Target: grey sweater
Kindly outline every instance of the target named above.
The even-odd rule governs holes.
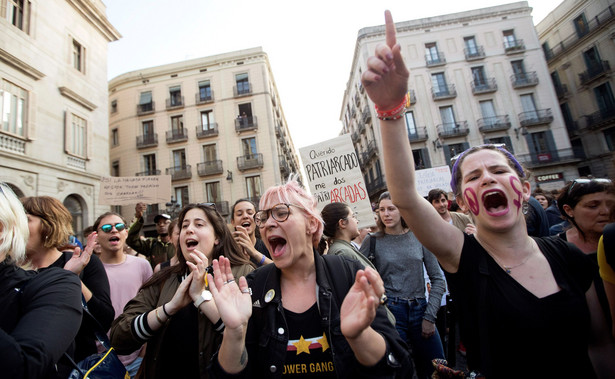
[[[445,281],[436,258],[433,254],[423,247],[413,233],[410,231],[400,235],[393,235],[380,233],[368,235],[362,243],[360,251],[364,256],[369,256],[370,242],[371,238],[376,238],[375,255],[375,265],[383,280],[387,296],[413,299],[418,298],[425,298],[425,283],[423,269],[424,264],[431,283],[431,290],[427,307],[423,318],[431,322],[435,322],[445,288]]]

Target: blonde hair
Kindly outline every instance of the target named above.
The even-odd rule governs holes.
[[[313,247],[317,248],[323,233],[324,223],[319,211],[316,207],[317,202],[315,198],[308,193],[296,180],[297,175],[291,175],[286,183],[278,186],[270,187],[262,196],[259,203],[259,209],[263,210],[279,203],[293,204],[301,206],[302,210],[307,214],[307,217],[314,217],[318,222],[318,226],[316,231],[312,236]]]
[[[42,225],[41,230],[41,235],[44,239],[43,247],[48,248],[58,248],[66,244],[73,233],[72,222],[72,215],[68,210],[58,199],[48,196],[40,196],[36,197],[26,197],[21,199],[22,203],[27,214],[39,217]]]
[[[26,246],[29,236],[28,221],[23,207],[21,203],[10,187],[3,183],[0,183],[0,261],[4,261],[8,255],[18,266],[25,261],[25,252]]]

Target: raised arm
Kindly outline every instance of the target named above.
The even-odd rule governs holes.
[[[387,185],[393,201],[400,211],[402,216],[422,244],[432,252],[447,271],[453,272],[457,270],[463,239],[463,233],[442,219],[437,212],[417,191],[415,181],[414,159],[405,126],[405,122],[401,114],[394,114],[386,120],[381,119],[381,132]],[[385,11],[386,33],[386,44],[378,44],[375,54],[367,60],[368,69],[362,74],[362,83],[369,97],[375,104],[380,113],[388,114],[404,102],[407,91],[409,74],[401,54],[401,48],[396,39],[395,26],[390,11]]]

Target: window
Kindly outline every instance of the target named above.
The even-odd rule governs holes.
[[[415,169],[423,169],[431,167],[430,161],[429,159],[429,155],[427,151],[429,149],[425,148],[421,148],[423,149],[416,149],[412,151],[414,159],[415,167]]]
[[[150,112],[154,110],[154,104],[152,98],[152,93],[151,91],[147,91],[145,92],[141,92],[138,107],[138,113]]]
[[[574,131],[576,130],[576,126],[574,122],[570,108],[568,104],[563,102],[560,106],[566,127],[569,132]]]
[[[110,108],[111,113],[116,113],[118,111],[117,104],[117,100],[113,100],[111,103],[111,108],[110,106],[111,110]]]
[[[73,39],[72,42],[73,49],[72,58],[73,67],[80,72],[85,73],[85,49],[80,43]]]
[[[518,44],[514,33],[514,30],[507,30],[503,32],[504,46],[506,50],[512,49],[516,49]]]
[[[559,75],[557,71],[553,71],[551,74],[551,78],[554,86],[555,87],[557,91],[557,89],[562,87],[562,84]]]
[[[414,116],[412,111],[410,111],[405,113],[406,126],[408,134],[408,136],[416,136],[418,132],[415,121]]]
[[[475,88],[483,88],[488,85],[487,84],[484,68],[483,66],[478,66],[480,67],[473,67],[471,68],[474,85]]]
[[[443,107],[440,107],[439,109],[442,122],[444,128],[447,129],[453,128],[457,128],[458,126],[456,123],[454,114],[452,106],[447,106]]]
[[[582,14],[573,20],[574,24],[577,35],[580,38],[587,34],[589,31],[589,26],[587,22],[584,14]]]
[[[450,160],[462,152],[466,150],[469,146],[469,145],[466,141],[465,143],[461,143],[444,145],[443,147],[445,154],[446,163],[450,166]]]
[[[171,117],[171,130],[173,135],[175,136],[179,135],[183,135],[183,116],[181,115],[177,115],[179,116],[175,116]]]
[[[536,107],[533,96],[532,94],[527,94],[525,95],[521,95],[520,98],[522,107],[526,116],[526,120],[537,119],[538,117],[538,113],[537,115]]]
[[[549,46],[548,42],[544,42],[542,45],[542,48],[545,55],[546,59],[551,59],[553,56],[553,54]]]
[[[474,36],[469,36],[471,37],[466,37],[464,38],[464,42],[466,50],[468,56],[475,56],[479,55],[478,47]]]
[[[207,202],[211,202],[216,203],[221,202],[221,189],[220,182],[213,182],[209,183],[205,183],[206,200]]]
[[[205,81],[202,81],[198,83],[199,91],[199,102],[211,101],[212,99],[212,92],[210,82],[209,80]]]
[[[243,74],[238,74],[235,76],[236,80],[237,92],[238,95],[247,94],[251,93],[250,89],[250,85],[248,75],[247,73],[241,73]]]
[[[75,236],[79,237],[81,234],[84,226],[83,223],[83,208],[80,199],[74,195],[69,195],[63,202],[63,204],[70,213],[72,217],[72,226]]]
[[[587,67],[589,71],[595,71],[601,64],[601,59],[599,54],[596,48],[594,47],[593,47],[583,53],[583,56]]]
[[[174,190],[174,197],[177,201],[178,207],[179,205],[178,209],[180,209],[184,206],[190,203],[189,198],[188,186],[182,186],[180,187],[175,187]]]
[[[545,132],[535,132],[537,133],[532,133],[530,134],[532,142],[533,142],[533,151],[534,153],[541,154],[548,153],[549,151],[547,139]]]
[[[246,191],[248,198],[253,199],[260,198],[261,194],[261,180],[260,176],[249,176],[251,177],[246,177]]]
[[[178,169],[185,168],[186,166],[186,154],[184,149],[178,149],[180,150],[175,150],[171,153],[173,153],[173,164],[174,168]]]
[[[169,89],[169,106],[173,107],[174,106],[180,106],[183,104],[181,92],[181,86],[174,86]]]
[[[484,142],[486,144],[501,144],[505,145],[506,149],[513,154],[514,154],[514,152],[512,144],[510,137],[506,136],[502,136],[504,137],[489,138],[485,139]]]
[[[479,102],[484,124],[486,126],[492,126],[497,123],[497,119],[495,109],[492,100],[488,100],[484,101]]]
[[[432,82],[434,94],[437,96],[445,96],[449,94],[449,92],[444,73],[434,73],[436,74],[432,74]]]
[[[157,173],[156,157],[155,154],[145,154],[147,155],[143,155],[143,167],[146,174],[147,175],[156,175]]]
[[[258,154],[255,136],[250,138],[248,138],[242,139],[242,147],[243,153],[247,160],[248,159],[255,159],[254,155]]]
[[[209,110],[207,111],[203,111],[200,113],[201,125],[203,131],[207,131],[215,129],[213,111]]]
[[[594,92],[599,109],[602,114],[606,117],[613,114],[615,111],[615,100],[609,82],[607,82],[599,86],[594,89]]]
[[[19,29],[27,33],[29,32],[29,23],[30,1],[24,0],[6,0],[6,17],[7,21]]]
[[[203,151],[204,161],[207,162],[212,162],[217,160],[217,152],[216,145],[214,144],[203,145]]]
[[[115,177],[119,177],[120,175],[120,165],[119,161],[114,161],[112,162],[111,171],[111,176]]]
[[[523,60],[517,60],[515,61],[511,61],[511,65],[514,75],[519,76],[525,73],[525,69],[524,67]]]
[[[87,155],[86,151],[87,145],[86,146],[87,130],[87,124],[86,120],[74,114],[70,114],[70,123],[69,125],[66,144],[68,153],[80,157],[85,158]]]
[[[3,80],[0,89],[0,111],[1,121],[0,130],[23,137],[25,136],[25,131],[28,93],[27,91],[7,81]]]
[[[436,43],[427,43],[429,44],[425,44],[425,50],[426,60],[428,65],[431,64],[439,63],[440,61],[440,57],[438,49]]]
[[[118,146],[119,144],[119,137],[118,128],[113,128],[111,134],[111,143],[113,147]]]
[[[612,128],[607,129],[603,132],[604,134],[607,145],[609,151],[615,151],[615,127],[610,127]]]

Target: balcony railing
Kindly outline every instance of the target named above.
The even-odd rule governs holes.
[[[457,94],[454,83],[449,85],[446,85],[438,88],[432,87],[432,96],[433,100],[440,100],[452,98],[456,97],[458,95]]]
[[[195,103],[198,104],[202,104],[212,102],[214,101],[213,92],[212,90],[209,95],[201,95],[201,93],[196,93],[195,96]]]
[[[284,138],[286,133],[282,125],[280,124],[278,125],[276,125],[275,128],[276,137],[280,138]]]
[[[387,188],[386,184],[382,177],[369,181],[366,184],[367,191],[370,198],[374,196],[380,192],[386,190]]]
[[[431,67],[443,65],[446,63],[446,60],[443,52],[437,52],[437,53],[425,55],[426,63],[427,67]]]
[[[161,171],[159,170],[145,170],[147,171],[138,172],[134,175],[137,176],[156,176],[161,174]]]
[[[247,131],[257,129],[258,127],[257,120],[256,116],[248,116],[244,117],[239,117],[235,119],[235,128],[237,133],[239,133],[243,131]]]
[[[150,134],[139,136],[136,137],[136,145],[138,149],[152,147],[154,147],[158,145],[158,140],[157,135],[155,132],[154,134]]]
[[[290,167],[287,160],[286,160],[285,156],[281,155],[279,155],[279,161],[280,173],[284,176],[290,174]]]
[[[615,5],[611,3],[611,5],[592,18],[588,19],[585,32],[579,35],[576,31],[552,47],[546,54],[547,60],[550,61],[556,58],[567,51],[568,51],[597,31],[601,29],[611,22],[614,17],[615,19]]]
[[[445,123],[437,125],[437,132],[439,137],[444,138],[450,138],[463,136],[467,136],[469,133],[469,129],[466,121],[460,121],[452,123]]]
[[[372,117],[369,108],[366,106],[365,106],[362,113],[362,120],[364,124],[367,123],[371,122]]]
[[[226,216],[230,214],[230,209],[229,202],[227,201],[219,201],[215,203],[216,210],[223,216]]]
[[[554,84],[554,86],[558,99],[563,99],[567,97],[569,93],[568,90],[567,86],[564,84]]]
[[[547,124],[553,122],[553,116],[550,108],[548,109],[543,109],[532,111],[523,112],[519,114],[519,120],[521,127],[535,126]]]
[[[177,129],[166,131],[166,142],[169,143],[174,143],[183,142],[188,140],[188,136],[187,129],[185,128],[179,128],[181,129]]]
[[[152,113],[155,111],[155,102],[152,101],[148,103],[138,104],[137,105],[137,115],[144,115]]]
[[[373,141],[369,141],[367,148],[366,155],[367,153],[367,160],[369,160],[373,157],[376,157],[378,154],[378,150],[376,142],[372,140]]]
[[[585,116],[586,120],[586,124],[588,128],[592,129],[596,129],[608,125],[612,125],[615,120],[615,107],[611,107]]]
[[[218,124],[216,123],[211,123],[208,125],[200,125],[196,126],[196,135],[198,139],[217,136],[219,133],[218,128]]]
[[[175,97],[167,98],[165,103],[166,105],[166,110],[180,108],[184,106],[185,104],[184,100],[184,96],[173,96]]]
[[[471,82],[472,90],[473,94],[479,94],[495,92],[498,87],[495,78],[488,78],[483,80],[474,80]]]
[[[508,115],[501,115],[503,116],[498,116],[483,118],[477,120],[477,124],[480,132],[485,133],[493,132],[497,131],[506,130],[511,127],[511,123]]]
[[[464,50],[465,58],[467,61],[471,61],[481,59],[483,59],[485,56],[484,48],[482,46],[478,46],[475,48],[471,49],[465,48]]]
[[[409,89],[408,94],[410,101],[410,105],[412,105],[416,103],[417,102],[417,98],[414,90],[410,90]]]
[[[515,157],[528,168],[534,168],[544,166],[580,161],[579,155],[580,155],[578,150],[574,148],[566,148],[568,149],[551,150],[547,150],[539,152],[534,152],[527,154],[515,154]]]
[[[167,175],[171,175],[171,180],[175,181],[176,180],[181,180],[188,179],[192,178],[191,165],[182,165],[184,166],[179,166],[171,167],[166,169],[166,173]]]
[[[353,143],[358,143],[360,140],[360,133],[359,135],[358,131],[355,131],[351,133],[351,139]]]
[[[584,86],[587,85],[593,81],[602,77],[606,75],[611,71],[609,61],[601,61],[595,63],[588,67],[588,69],[584,72],[579,74],[580,83]]]
[[[251,83],[245,83],[241,85],[233,87],[233,92],[235,97],[244,96],[252,94],[252,88]]]
[[[358,129],[357,129],[359,133],[360,134],[361,134],[365,133],[366,129],[366,125],[362,123],[359,123],[358,125]]]
[[[506,40],[504,43],[504,47],[506,55],[507,54],[513,54],[522,52],[525,50],[525,46],[523,40],[524,39],[516,39],[512,40]]]
[[[237,165],[239,170],[242,171],[259,168],[263,168],[263,156],[260,152],[256,154],[245,155],[237,157]]]
[[[537,85],[539,81],[537,74],[534,70],[533,72],[529,72],[519,73],[511,75],[511,79],[513,88],[520,88]]]
[[[425,127],[419,127],[413,131],[409,131],[408,136],[410,142],[418,142],[425,141],[428,139],[427,128]]]
[[[223,173],[223,164],[222,160],[214,160],[212,161],[208,161],[202,162],[197,164],[197,172],[199,176],[204,176],[215,175]]]

